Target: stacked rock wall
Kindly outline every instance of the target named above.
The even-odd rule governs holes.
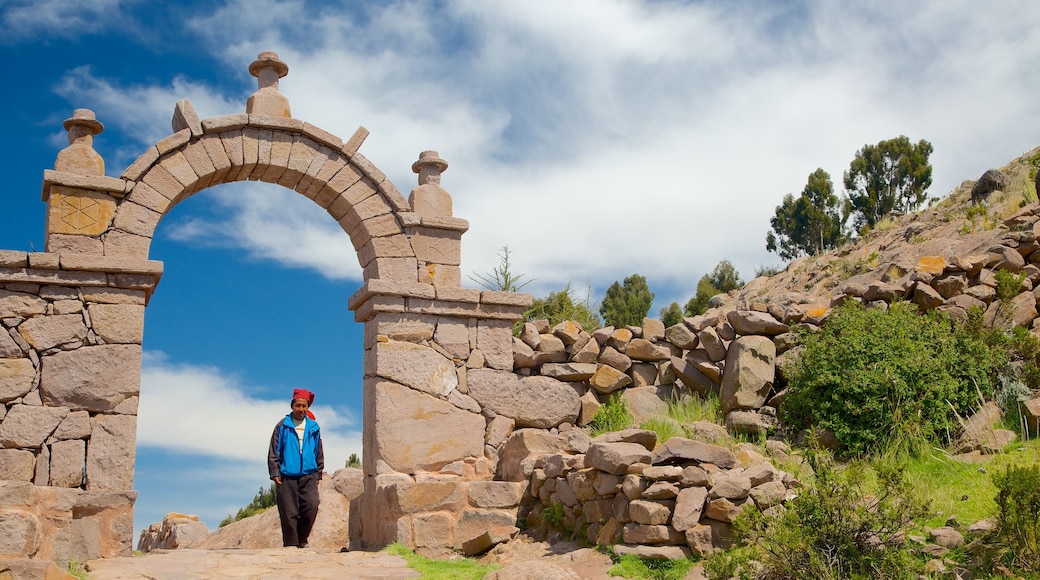
[[[130,546],[124,535],[132,532],[132,505],[137,493],[132,492],[143,317],[146,300],[161,274],[161,264],[146,261],[5,251],[0,253],[0,428],[0,470],[5,488],[0,506],[0,530],[0,555],[78,559],[129,553]]]

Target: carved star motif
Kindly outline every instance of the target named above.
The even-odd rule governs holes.
[[[81,231],[97,224],[101,217],[101,207],[97,200],[85,197],[67,197],[62,199],[59,208],[59,219],[65,224],[77,231]]]

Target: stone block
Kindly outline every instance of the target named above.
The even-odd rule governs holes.
[[[74,410],[86,410],[96,412],[111,411],[125,399],[139,394],[140,380],[141,347],[132,345],[102,345],[84,347],[74,350],[43,357],[40,391],[46,405],[70,407]]]
[[[467,557],[475,556],[486,552],[496,545],[507,541],[513,537],[519,532],[519,528],[512,526],[499,526],[491,529],[470,540],[465,541],[462,546],[463,552]]]
[[[71,234],[85,236],[98,236],[109,228],[116,209],[116,199],[104,192],[55,185],[51,189],[47,212],[47,234]]]
[[[87,307],[93,331],[108,344],[141,344],[143,338],[144,306],[131,304],[94,304]]]
[[[32,389],[34,379],[36,375],[36,370],[29,358],[5,358],[0,360],[0,403],[5,403],[24,396]],[[0,339],[7,337],[5,330],[0,326]],[[15,345],[14,349],[7,350],[17,350],[20,355],[20,350]],[[8,339],[13,346],[13,341]]]
[[[34,515],[19,511],[0,511],[0,554],[7,555],[14,555],[25,558],[32,558],[36,553],[40,545],[40,524]]]
[[[455,541],[455,529],[456,521],[453,514],[445,512],[416,514],[412,519],[414,545],[416,548],[439,549],[447,549],[452,547]]]
[[[81,314],[68,314],[64,315],[36,316],[19,325],[18,330],[25,341],[38,351],[45,351],[61,345],[79,345],[83,343],[87,333],[87,329]]]
[[[68,412],[68,407],[36,406],[20,404],[10,407],[3,421],[0,425],[0,446],[8,448],[39,448],[55,429]]]
[[[441,480],[433,480],[394,484],[388,487],[390,507],[399,513],[412,514],[442,510],[457,511],[462,508],[464,502],[463,483],[458,478],[445,478]]]
[[[517,510],[465,509],[459,519],[455,534],[455,546],[460,547],[466,542],[475,538],[490,530],[505,526],[517,526]]]
[[[483,455],[485,419],[477,414],[462,410],[449,403],[393,382],[371,378],[365,380],[365,425],[374,425],[371,451],[396,471],[410,473],[419,470],[435,471],[451,462]]]
[[[511,322],[500,320],[479,320],[477,323],[476,346],[484,356],[486,366],[492,369],[512,371],[512,347]]]
[[[133,472],[136,447],[136,415],[100,415],[92,420],[92,433],[87,447],[86,468],[86,490],[91,491],[111,491],[130,490],[133,486]]]
[[[377,342],[366,359],[366,375],[376,375],[431,395],[445,396],[459,387],[459,383],[454,363],[430,347],[403,341]]]
[[[760,408],[764,404],[775,377],[776,347],[769,338],[762,336],[744,336],[732,342],[727,355],[720,398],[723,412],[735,410]]]
[[[0,289],[0,317],[4,318],[11,317],[30,317],[46,313],[46,301],[34,295],[21,292],[16,292]]]
[[[526,486],[520,482],[494,481],[473,481],[468,484],[468,497],[469,503],[472,507],[494,509],[514,508],[519,505]]]
[[[511,418],[521,427],[551,428],[565,422],[574,424],[580,410],[580,401],[575,391],[567,384],[548,377],[534,376],[520,378],[511,372],[488,369],[471,369],[466,376],[469,394],[485,409]]]
[[[84,484],[84,474],[86,462],[86,442],[80,439],[69,440],[57,441],[51,445],[50,474],[50,485],[57,487],[78,488]]]
[[[127,200],[119,208],[114,219],[114,227],[129,233],[151,238],[162,214]]]
[[[0,479],[8,480],[29,482],[33,480],[35,468],[35,455],[30,451],[22,449],[0,449]]]

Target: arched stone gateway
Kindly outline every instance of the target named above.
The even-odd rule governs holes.
[[[485,447],[489,413],[466,392],[467,369],[513,375],[511,325],[531,302],[530,295],[461,288],[460,243],[469,223],[451,216],[451,197],[438,183],[447,163],[429,150],[412,166],[420,181],[407,200],[358,150],[368,132],[362,127],[347,141],[290,116],[289,103],[276,87],[289,68],[273,53],[262,53],[249,69],[260,82],[244,113],[199,120],[188,100],[176,103],[170,135],[149,148],[117,178],[104,176],[104,162],[92,147],[93,137],[104,129],[91,112],[80,108],[65,124],[71,145],[59,153],[53,170],[44,171],[43,200],[48,203],[45,252],[0,251],[0,533],[0,558],[85,559],[130,554],[132,543],[133,478],[142,335],[146,305],[164,270],[161,262],[148,260],[150,242],[158,222],[180,201],[213,185],[255,179],[293,189],[325,209],[351,238],[365,277],[347,305],[364,325],[364,496],[352,508],[351,537],[364,547],[380,547],[394,540],[417,547],[456,547],[495,526],[515,523],[522,483],[494,480],[494,446]]]

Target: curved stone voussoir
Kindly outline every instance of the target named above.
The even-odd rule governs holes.
[[[551,428],[565,422],[575,423],[580,410],[580,400],[575,390],[564,382],[546,376],[535,376],[520,378],[512,372],[487,369],[472,369],[467,374],[467,384],[470,396],[484,408],[513,419],[518,427]]]

